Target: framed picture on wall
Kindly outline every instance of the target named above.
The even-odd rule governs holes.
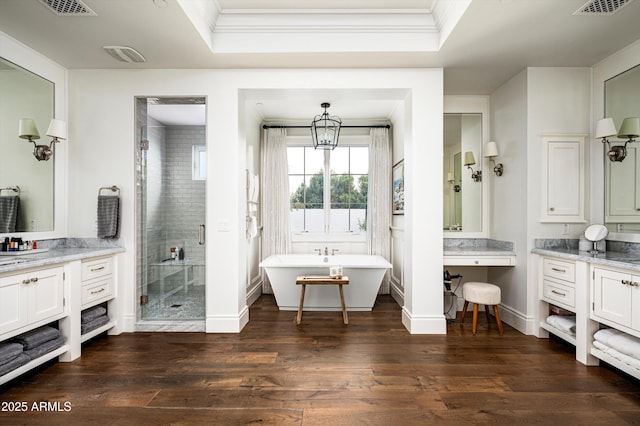
[[[393,166],[392,171],[392,186],[393,184],[392,193],[392,213],[395,215],[404,215],[404,203],[405,199],[404,186],[404,160],[401,160]]]

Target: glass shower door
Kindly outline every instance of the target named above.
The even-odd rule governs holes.
[[[203,162],[206,143],[204,98],[138,98],[138,120],[141,138],[138,155],[139,175],[139,264],[139,282],[140,306],[138,319],[142,321],[157,320],[205,320],[205,249],[201,231],[205,220],[205,200],[206,168]],[[186,121],[177,120],[176,117],[189,117]]]

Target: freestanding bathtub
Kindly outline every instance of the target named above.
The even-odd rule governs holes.
[[[301,287],[296,284],[296,277],[307,275],[329,275],[330,266],[342,266],[344,275],[349,277],[349,285],[343,287],[347,309],[355,311],[368,311],[372,309],[385,272],[393,266],[381,256],[349,254],[337,255],[286,254],[270,256],[261,262],[259,266],[265,269],[271,284],[278,306],[280,310],[298,310]],[[341,305],[338,286],[325,286],[311,285],[306,287],[304,306],[306,310],[326,311],[341,310]]]

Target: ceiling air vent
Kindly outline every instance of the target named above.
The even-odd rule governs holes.
[[[96,16],[98,15],[80,0],[39,0],[40,2],[55,14],[61,16]]]
[[[117,60],[123,62],[134,63],[138,63],[145,62],[146,60],[143,55],[134,49],[130,47],[126,46],[103,46],[103,49],[110,55]]]
[[[577,10],[573,15],[611,15],[617,12],[623,7],[628,4],[634,0],[590,0]]]

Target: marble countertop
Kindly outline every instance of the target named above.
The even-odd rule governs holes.
[[[604,253],[592,254],[588,252],[570,248],[533,248],[532,253],[585,262],[600,265],[621,268],[636,271],[640,271],[640,256],[636,253],[608,251]]]
[[[443,252],[444,256],[515,256],[516,254],[513,244],[514,243],[489,239],[444,239]]]
[[[29,254],[24,254],[13,256],[0,256],[0,274],[17,272],[28,269],[41,267],[58,264],[66,262],[121,253],[126,250],[122,247],[74,247],[72,248],[51,248],[45,252],[40,252]]]

